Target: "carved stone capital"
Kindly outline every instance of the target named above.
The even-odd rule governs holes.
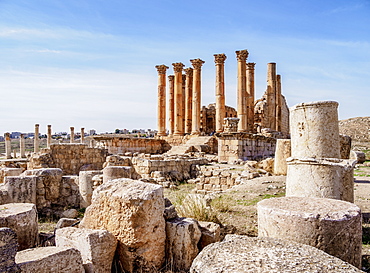
[[[169,81],[174,81],[174,75],[169,75],[168,78]]]
[[[221,54],[214,54],[214,56],[215,60],[214,60],[216,65],[220,64],[224,64],[224,63],[227,58],[227,56],[223,53]]]
[[[183,63],[179,62],[177,63],[172,63],[173,67],[175,73],[180,73],[178,72],[182,73],[182,72],[184,65]]]
[[[189,77],[193,76],[193,68],[189,68],[191,67],[184,69],[184,71],[186,75],[187,76],[191,76]]]
[[[247,70],[254,70],[255,68],[255,64],[257,63],[247,63]]]
[[[166,74],[166,70],[170,67],[165,66],[167,65],[161,64],[163,65],[156,65],[155,67],[157,70],[159,75],[160,74]]]
[[[248,50],[238,50],[240,51],[236,51],[236,56],[238,61],[246,61],[246,58],[247,60],[249,54]]]
[[[198,58],[199,59],[193,59],[189,61],[192,63],[192,64],[195,70],[196,69],[201,69],[201,66],[206,62],[202,60]]]

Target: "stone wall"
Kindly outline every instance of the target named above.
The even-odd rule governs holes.
[[[245,133],[223,133],[217,134],[218,140],[218,158],[219,162],[231,162],[239,160],[260,160],[269,157],[274,157],[276,142],[276,138],[267,137],[260,135]]]
[[[62,169],[64,175],[77,175],[79,171],[88,170],[101,170],[108,154],[107,149],[95,148],[90,148],[84,144],[51,144],[50,148],[44,148],[38,153],[32,155],[29,160],[28,169],[51,168],[58,168]]]
[[[106,148],[107,148],[109,153],[114,154],[123,154],[127,152],[137,153],[154,154],[160,154],[165,152],[169,150],[170,146],[166,141],[161,139],[145,138],[131,138],[126,136],[112,135],[113,136],[107,135],[100,135],[98,136],[94,136],[93,138]]]

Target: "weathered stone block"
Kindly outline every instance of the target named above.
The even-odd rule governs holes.
[[[25,203],[8,203],[10,204],[0,205],[0,227],[7,227],[12,229],[17,235],[18,242],[19,246],[19,250],[35,247],[38,241],[38,220],[36,208],[35,204]]]
[[[287,175],[287,166],[286,159],[290,157],[291,155],[291,140],[289,139],[277,139],[276,146],[275,156],[274,165],[274,174],[277,175]]]
[[[15,258],[18,246],[17,238],[16,234],[12,229],[8,228],[0,228],[0,272],[13,273],[20,272],[19,268],[18,267],[15,262]]]
[[[316,247],[357,267],[360,268],[361,264],[362,235],[361,212],[357,206],[351,203],[338,200],[323,198],[316,198],[285,197],[281,198],[272,198],[261,201],[257,204],[258,212],[258,235],[261,237],[267,236],[307,244]]]
[[[198,221],[201,232],[201,237],[198,244],[198,248],[201,250],[208,245],[220,241],[220,225],[216,223],[210,222],[206,222]]]
[[[257,272],[261,273],[282,272],[314,272],[337,273],[360,273],[362,271],[347,263],[316,248],[308,245],[300,244],[291,241],[287,241],[271,238],[252,237],[236,235],[227,235],[224,241],[212,244],[203,249],[201,253],[195,258],[191,267],[190,273],[222,273]]]
[[[36,204],[37,198],[37,186],[36,188],[37,181],[37,177],[35,176],[22,177],[16,176],[15,177],[11,176],[6,176],[8,177],[4,177],[4,189],[7,193],[6,198],[7,199],[2,202],[7,203],[31,203]]]
[[[98,170],[94,170],[92,171],[80,171],[79,174],[79,184],[80,202],[80,206],[81,208],[85,208],[91,204],[91,200],[93,191],[93,183],[92,179],[94,176],[102,173],[102,171]]]
[[[166,242],[166,262],[172,266],[176,272],[182,270],[187,271],[190,267],[193,260],[197,255],[199,251],[197,245],[199,241],[201,236],[201,232],[197,221],[193,219],[189,218],[177,218],[166,222],[166,233],[167,237]]]
[[[160,268],[164,261],[165,237],[165,221],[163,215],[165,207],[162,187],[158,185],[146,183],[129,179],[115,179],[102,184],[93,193],[92,203],[87,209],[83,220],[80,225],[81,228],[100,229],[105,229],[112,233],[118,240],[117,252],[120,260],[125,270],[129,272],[138,272],[136,270],[155,268]]]
[[[103,169],[103,183],[106,183],[107,181],[119,178],[131,178],[132,171],[132,167],[122,166],[110,166]]]
[[[86,273],[100,273],[111,272],[111,268],[114,255],[116,249],[117,241],[115,237],[109,232],[105,230],[96,230],[68,227],[56,230],[56,237],[55,239],[57,247],[69,247],[74,248],[80,251]]]
[[[15,259],[17,264],[20,268],[22,273],[33,273],[37,272],[41,273],[45,272],[62,273],[70,272],[79,273],[85,273],[80,252],[76,249],[72,248],[67,248],[55,247],[51,246],[49,247],[44,247],[29,249],[18,252]]]

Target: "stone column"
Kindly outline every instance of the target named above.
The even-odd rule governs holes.
[[[246,76],[247,82],[246,88],[247,98],[247,128],[248,132],[252,132],[251,133],[255,131],[254,124],[254,112],[255,88],[254,75],[255,67],[255,63],[247,63],[247,72]]]
[[[248,130],[247,125],[247,98],[246,87],[247,83],[246,78],[246,60],[249,54],[247,50],[239,50],[241,51],[236,51],[236,53],[238,64],[238,95],[237,112],[239,120],[240,120],[238,126],[238,132],[245,132]]]
[[[82,128],[81,129],[81,136],[80,143],[83,144],[84,144],[85,132],[84,130],[86,129]]]
[[[70,143],[74,143],[74,135],[75,137],[74,132],[74,127],[70,127]]]
[[[174,134],[180,136],[184,135],[183,117],[182,112],[183,114],[183,99],[182,78],[182,72],[184,65],[184,64],[180,62],[181,63],[174,63],[172,64],[174,69],[175,74],[174,83],[174,95],[175,93],[174,99],[175,97],[174,104],[174,114],[175,120],[174,125],[175,129]]]
[[[216,69],[216,109],[215,124],[215,128],[217,133],[223,132],[223,126],[225,115],[225,91],[224,70],[224,63],[226,59],[226,55],[222,53],[223,54],[214,54]]]
[[[186,135],[191,133],[192,125],[192,110],[193,90],[193,68],[188,68],[184,69],[186,76],[185,98],[186,103],[185,108],[185,131]]]
[[[6,133],[4,134],[5,140],[5,145],[6,159],[10,159],[12,158],[11,155],[11,144],[10,133]]]
[[[173,135],[174,131],[175,112],[174,107],[174,100],[175,102],[174,95],[174,75],[170,75],[168,76],[169,84],[169,105],[168,109],[169,119],[169,135]]]
[[[281,81],[281,75],[277,75],[276,82],[276,113],[275,126],[275,130],[281,132],[282,118],[282,114],[281,110],[282,106]]]
[[[47,148],[51,148],[50,147],[52,136],[52,134],[51,125],[47,125]]]
[[[24,134],[21,134],[20,137],[20,156],[21,158],[25,158],[26,157],[25,152],[25,141]]]
[[[34,152],[39,152],[39,124],[35,124],[35,128],[34,141]]]
[[[286,159],[290,157],[291,155],[291,140],[289,139],[277,139],[276,142],[275,156],[274,165],[274,174],[277,175],[287,175],[287,164]]]
[[[199,135],[200,133],[200,123],[201,101],[201,66],[206,62],[202,60],[198,58],[199,59],[194,59],[190,60],[192,64],[194,69],[193,72],[193,92],[192,113],[192,130],[191,134],[195,135]]]
[[[166,70],[169,68],[165,65],[157,65],[156,67],[158,74],[158,111],[157,109],[158,119],[157,123],[158,125],[158,136],[165,136],[166,134]]]
[[[268,63],[267,80],[267,115],[264,117],[267,118],[266,126],[271,129],[275,131],[276,125],[275,126],[276,114],[276,77],[276,63]]]
[[[185,134],[186,122],[186,104],[187,106],[186,97],[186,75],[184,74],[182,74],[182,97],[183,99],[182,103],[183,107],[182,108],[182,115],[183,119],[182,123],[183,127],[182,130]]]

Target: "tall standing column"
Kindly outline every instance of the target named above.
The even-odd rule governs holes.
[[[21,158],[25,158],[26,157],[25,152],[25,139],[24,134],[21,134],[20,137],[20,156]]]
[[[249,54],[247,50],[239,50],[241,51],[236,51],[236,55],[238,63],[238,107],[237,111],[239,120],[238,127],[238,132],[245,132],[248,130],[247,125],[247,97],[246,88],[247,84],[246,77],[246,61]]]
[[[174,117],[175,115],[175,130],[174,135],[176,135],[180,136],[184,135],[183,116],[183,99],[182,78],[182,72],[184,65],[184,64],[180,62],[178,63],[174,63],[172,64],[174,69],[175,74],[174,83],[174,87],[175,101],[174,106],[175,112]]]
[[[5,145],[6,159],[10,159],[12,158],[11,155],[11,144],[10,133],[6,133],[4,134],[5,140]]]
[[[80,143],[83,144],[84,144],[85,133],[84,129],[85,131],[85,128],[81,128],[81,134]]]
[[[74,131],[74,127],[70,127],[70,143],[74,143],[74,136],[75,138]]]
[[[191,133],[192,125],[192,110],[193,90],[193,68],[188,68],[184,69],[186,77],[185,97],[185,103],[186,101],[185,110],[185,131],[186,135]]]
[[[267,119],[266,126],[274,131],[276,127],[275,123],[276,115],[276,63],[268,63],[267,80]]]
[[[35,128],[34,141],[34,150],[35,154],[37,152],[39,152],[39,124],[35,124]]]
[[[186,97],[186,75],[184,74],[182,74],[182,107],[182,118],[183,116],[182,126],[183,126],[182,130],[185,134],[186,126],[186,104],[187,106]]]
[[[191,134],[195,135],[199,135],[200,133],[200,123],[201,101],[201,66],[206,62],[202,60],[198,58],[199,59],[196,59],[190,60],[193,66],[193,94],[192,115],[192,130]]]
[[[158,136],[165,136],[166,134],[166,70],[169,68],[165,65],[157,65],[156,68],[158,72],[158,108],[157,112],[158,118],[157,125],[158,123]]]
[[[47,125],[47,148],[51,148],[50,147],[52,136],[52,134],[51,125]]]
[[[281,86],[281,76],[279,75],[277,75],[276,82],[276,112],[275,127],[276,125],[275,130],[281,132],[282,116],[282,109]]]
[[[175,118],[174,102],[175,101],[174,96],[174,75],[170,75],[168,76],[169,86],[169,104],[168,108],[169,120],[169,135],[173,135],[174,131],[174,122]]]
[[[254,124],[254,110],[255,90],[254,74],[255,70],[255,63],[247,63],[247,84],[246,88],[247,98],[247,130],[252,133],[255,131]]]
[[[222,53],[223,54],[214,54],[216,69],[216,107],[215,128],[217,133],[219,133],[223,131],[223,126],[225,115],[225,91],[224,70],[224,63],[226,59],[226,55]]]

